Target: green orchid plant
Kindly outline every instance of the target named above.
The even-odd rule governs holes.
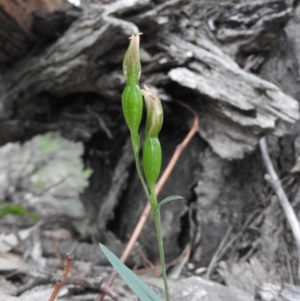
[[[151,206],[152,214],[156,228],[161,267],[164,284],[166,301],[170,301],[162,237],[161,228],[160,207],[167,202],[178,199],[183,199],[179,196],[171,196],[158,203],[155,190],[155,186],[161,170],[162,154],[162,150],[158,136],[162,127],[163,121],[163,110],[161,102],[158,96],[146,86],[141,90],[139,86],[139,82],[141,73],[141,68],[139,46],[141,32],[130,36],[130,44],[126,52],[123,62],[123,71],[126,83],[122,96],[122,106],[124,117],[130,133],[137,172],[148,200]],[[144,283],[131,271],[113,254],[104,246],[100,244],[100,247],[108,259],[128,285],[137,295],[143,301],[154,300],[161,301],[160,297],[149,287]],[[139,133],[143,112],[143,96],[145,101],[146,113],[145,138],[143,146],[143,165],[141,165],[140,158],[141,141]]]

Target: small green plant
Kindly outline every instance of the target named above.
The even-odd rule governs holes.
[[[169,291],[166,270],[161,229],[160,209],[162,205],[173,200],[182,199],[180,196],[171,196],[158,203],[155,188],[156,182],[161,171],[162,151],[158,136],[163,124],[163,110],[161,102],[157,95],[146,86],[142,91],[139,86],[139,81],[141,73],[141,67],[139,50],[140,32],[130,37],[130,45],[126,52],[123,63],[123,70],[126,83],[122,96],[122,106],[125,119],[130,133],[137,172],[148,200],[151,206],[152,214],[156,228],[159,252],[162,273],[165,291],[166,301],[170,301]],[[113,254],[101,244],[100,247],[108,259],[128,285],[137,295],[143,301],[157,301],[162,300],[156,294],[131,271]],[[145,101],[146,113],[145,140],[143,146],[143,172],[140,160],[140,152],[141,142],[139,131],[143,113],[143,96]]]
[[[27,216],[32,220],[35,222],[36,222],[39,220],[38,216],[19,205],[13,204],[8,204],[2,201],[0,201],[0,219],[7,215],[10,215]]]

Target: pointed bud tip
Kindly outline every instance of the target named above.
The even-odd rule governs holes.
[[[161,129],[163,121],[163,111],[161,102],[158,96],[152,90],[145,86],[144,87],[143,91],[142,89],[142,94],[144,97],[147,112],[146,127],[145,131],[146,135],[146,137],[153,137],[157,136]]]
[[[154,91],[153,91],[145,85],[144,84],[144,89],[141,89],[142,93],[143,96],[146,97],[150,98],[150,100],[152,100],[156,98],[158,98],[158,97],[155,93]]]
[[[136,38],[143,34],[144,33],[139,32],[134,34],[128,38],[128,39],[132,40],[130,39]]]
[[[123,71],[126,82],[126,84],[133,85],[138,85],[140,77],[141,71],[141,65],[140,61],[139,46],[140,42],[139,35],[142,33],[136,33],[138,34],[134,34],[129,38],[130,42],[124,57],[123,64]]]

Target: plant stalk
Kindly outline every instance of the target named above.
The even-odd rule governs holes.
[[[164,286],[165,291],[166,301],[170,301],[169,288],[168,284],[166,268],[165,261],[163,244],[161,226],[161,222],[160,211],[158,207],[157,209],[157,199],[155,191],[155,190],[154,186],[152,190],[150,187],[151,193],[151,202],[150,202],[152,209],[152,213],[156,228],[157,236],[159,251],[160,261]]]
[[[145,193],[148,200],[150,200],[151,199],[149,191],[144,178],[141,168],[139,153],[140,149],[140,138],[138,134],[139,133],[131,133],[131,137],[133,150],[135,159],[136,169],[141,182]]]
[[[148,200],[150,202],[152,209],[152,213],[156,228],[160,260],[161,267],[166,299],[166,301],[170,301],[169,290],[165,263],[163,243],[162,237],[160,212],[157,206],[157,199],[155,189],[155,187],[150,188],[150,194],[142,173],[139,156],[140,142],[140,138],[138,134],[131,133],[131,137],[134,154],[137,172]]]

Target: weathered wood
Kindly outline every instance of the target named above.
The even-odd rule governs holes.
[[[111,178],[111,185],[109,190],[106,194],[102,199],[101,206],[99,209],[97,218],[96,223],[97,229],[99,233],[103,233],[105,230],[108,222],[113,219],[115,207],[117,206],[122,194],[127,186],[129,174],[128,170],[129,166],[133,164],[134,160],[132,149],[131,141],[129,138],[123,150],[123,153],[115,167],[114,172]]]
[[[200,134],[220,157],[231,159],[236,158],[243,158],[245,154],[254,150],[260,137],[267,133],[283,134],[282,129],[278,125],[278,121],[295,122],[299,117],[297,101],[282,92],[277,86],[243,70],[232,60],[224,54],[214,54],[214,49],[209,47],[209,43],[205,43],[206,49],[181,40],[172,35],[164,38],[165,48],[169,47],[171,56],[187,56],[189,60],[187,67],[175,68],[169,71],[170,78],[181,86],[186,87],[195,93],[195,97],[203,106],[201,118]]]
[[[255,213],[255,208],[265,208],[262,214],[257,213],[257,221],[264,217],[264,221],[259,227],[259,237],[251,237],[250,233],[244,235],[239,244],[251,242],[245,258],[250,259],[256,254],[260,262],[267,272],[267,280],[277,283],[283,279],[293,279],[294,270],[297,266],[297,256],[294,249],[287,256],[284,242],[288,240],[289,232],[281,222],[280,210],[276,198],[269,196],[268,187],[263,179],[264,171],[259,152],[255,152],[241,160],[229,162],[220,158],[207,149],[201,158],[202,170],[196,190],[197,196],[197,217],[202,230],[202,242],[198,252],[201,256],[195,256],[195,259],[200,258],[202,264],[209,262],[210,254],[214,254],[220,243],[228,227],[233,226],[235,233],[239,233],[250,214]],[[281,90],[299,101],[300,90],[298,80],[298,63],[297,59],[299,46],[299,7],[286,28],[278,33],[278,40],[276,45],[266,57],[267,59],[263,66],[259,69],[259,76],[277,85]],[[294,203],[299,201],[298,179],[290,175],[290,171],[294,164],[299,153],[299,121],[292,126],[288,126],[288,134],[282,138],[277,138],[272,135],[268,135],[268,143],[272,160],[281,177],[286,176],[293,183],[285,186],[286,191]],[[244,264],[244,258],[237,260],[235,264]],[[239,273],[235,279],[242,281]],[[229,268],[233,267],[231,262]],[[248,285],[245,280],[244,285]]]
[[[64,35],[44,52],[37,56],[31,57],[2,74],[0,81],[1,100],[0,98],[0,119],[4,130],[0,135],[3,139],[0,144],[19,139],[24,135],[24,129],[31,127],[38,131],[38,127],[30,125],[36,120],[37,111],[44,110],[40,107],[51,106],[48,95],[43,105],[39,100],[41,93],[45,94],[49,93],[57,97],[61,97],[76,92],[100,92],[109,93],[108,89],[115,93],[114,88],[120,86],[121,82],[115,80],[114,73],[109,74],[106,65],[111,61],[107,57],[112,49],[116,49],[121,44],[126,43],[127,37],[138,30],[134,25],[107,15],[100,4],[95,9],[85,11],[82,15]],[[41,128],[49,126],[60,131],[62,124],[53,123],[53,119],[47,123],[39,121]],[[13,123],[16,128],[10,129],[11,135],[7,135],[5,128],[7,123]],[[105,80],[101,80],[102,75]]]
[[[284,284],[280,286],[269,283],[266,283],[257,289],[256,298],[257,301],[295,301],[300,300],[300,287],[289,284]]]
[[[256,55],[259,53],[268,51],[272,49],[278,40],[278,32],[283,28],[290,19],[292,14],[292,8],[286,1],[278,0],[257,0],[252,2],[229,3],[223,6],[219,14],[212,16],[209,20],[210,27],[214,32],[218,41],[221,43],[223,50],[227,52],[233,58],[238,61],[241,65],[246,66],[248,63],[248,58],[249,54]]]
[[[1,0],[0,3],[0,64],[9,63],[26,55],[32,46],[33,42],[36,38],[32,29],[34,22],[34,13],[43,13],[45,14],[70,7],[70,3],[66,0],[38,0],[22,1],[18,0],[14,1],[6,0]]]
[[[254,150],[260,137],[266,133],[283,133],[278,125],[281,121],[294,122],[298,117],[296,101],[284,94],[274,85],[244,71],[232,60],[204,37],[197,40],[198,46],[170,35],[158,39],[159,46],[171,60],[169,67],[169,76],[170,80],[190,89],[198,99],[199,105],[204,108],[201,114],[202,124],[200,128],[201,136],[208,141],[216,153],[225,158],[242,158],[245,154]],[[108,95],[110,90],[115,97],[124,79],[117,77],[118,81],[114,83],[115,73],[111,73],[108,68],[108,64],[114,62],[112,51],[116,51],[118,47],[124,44],[128,35],[139,30],[133,24],[111,16],[117,11],[119,15],[130,12],[131,7],[120,1],[107,6],[96,5],[91,8],[86,9],[65,35],[39,55],[29,58],[19,65],[3,74],[0,89],[1,94],[0,103],[2,108],[0,112],[0,121],[5,122],[12,121],[16,116],[14,108],[27,106],[34,100],[33,96],[42,93],[49,93],[59,96],[77,92],[96,92],[103,95]],[[165,8],[174,5],[178,5],[179,1],[170,1],[159,6]],[[19,137],[23,134],[20,127],[25,126],[21,123],[18,133],[12,136]],[[150,1],[143,1],[139,7],[147,7]],[[31,119],[34,109],[29,112],[25,119]],[[148,18],[154,18],[153,11],[149,11]],[[154,65],[151,71],[155,72],[160,66]],[[21,121],[14,120],[16,125]],[[40,106],[35,101],[34,106]]]

